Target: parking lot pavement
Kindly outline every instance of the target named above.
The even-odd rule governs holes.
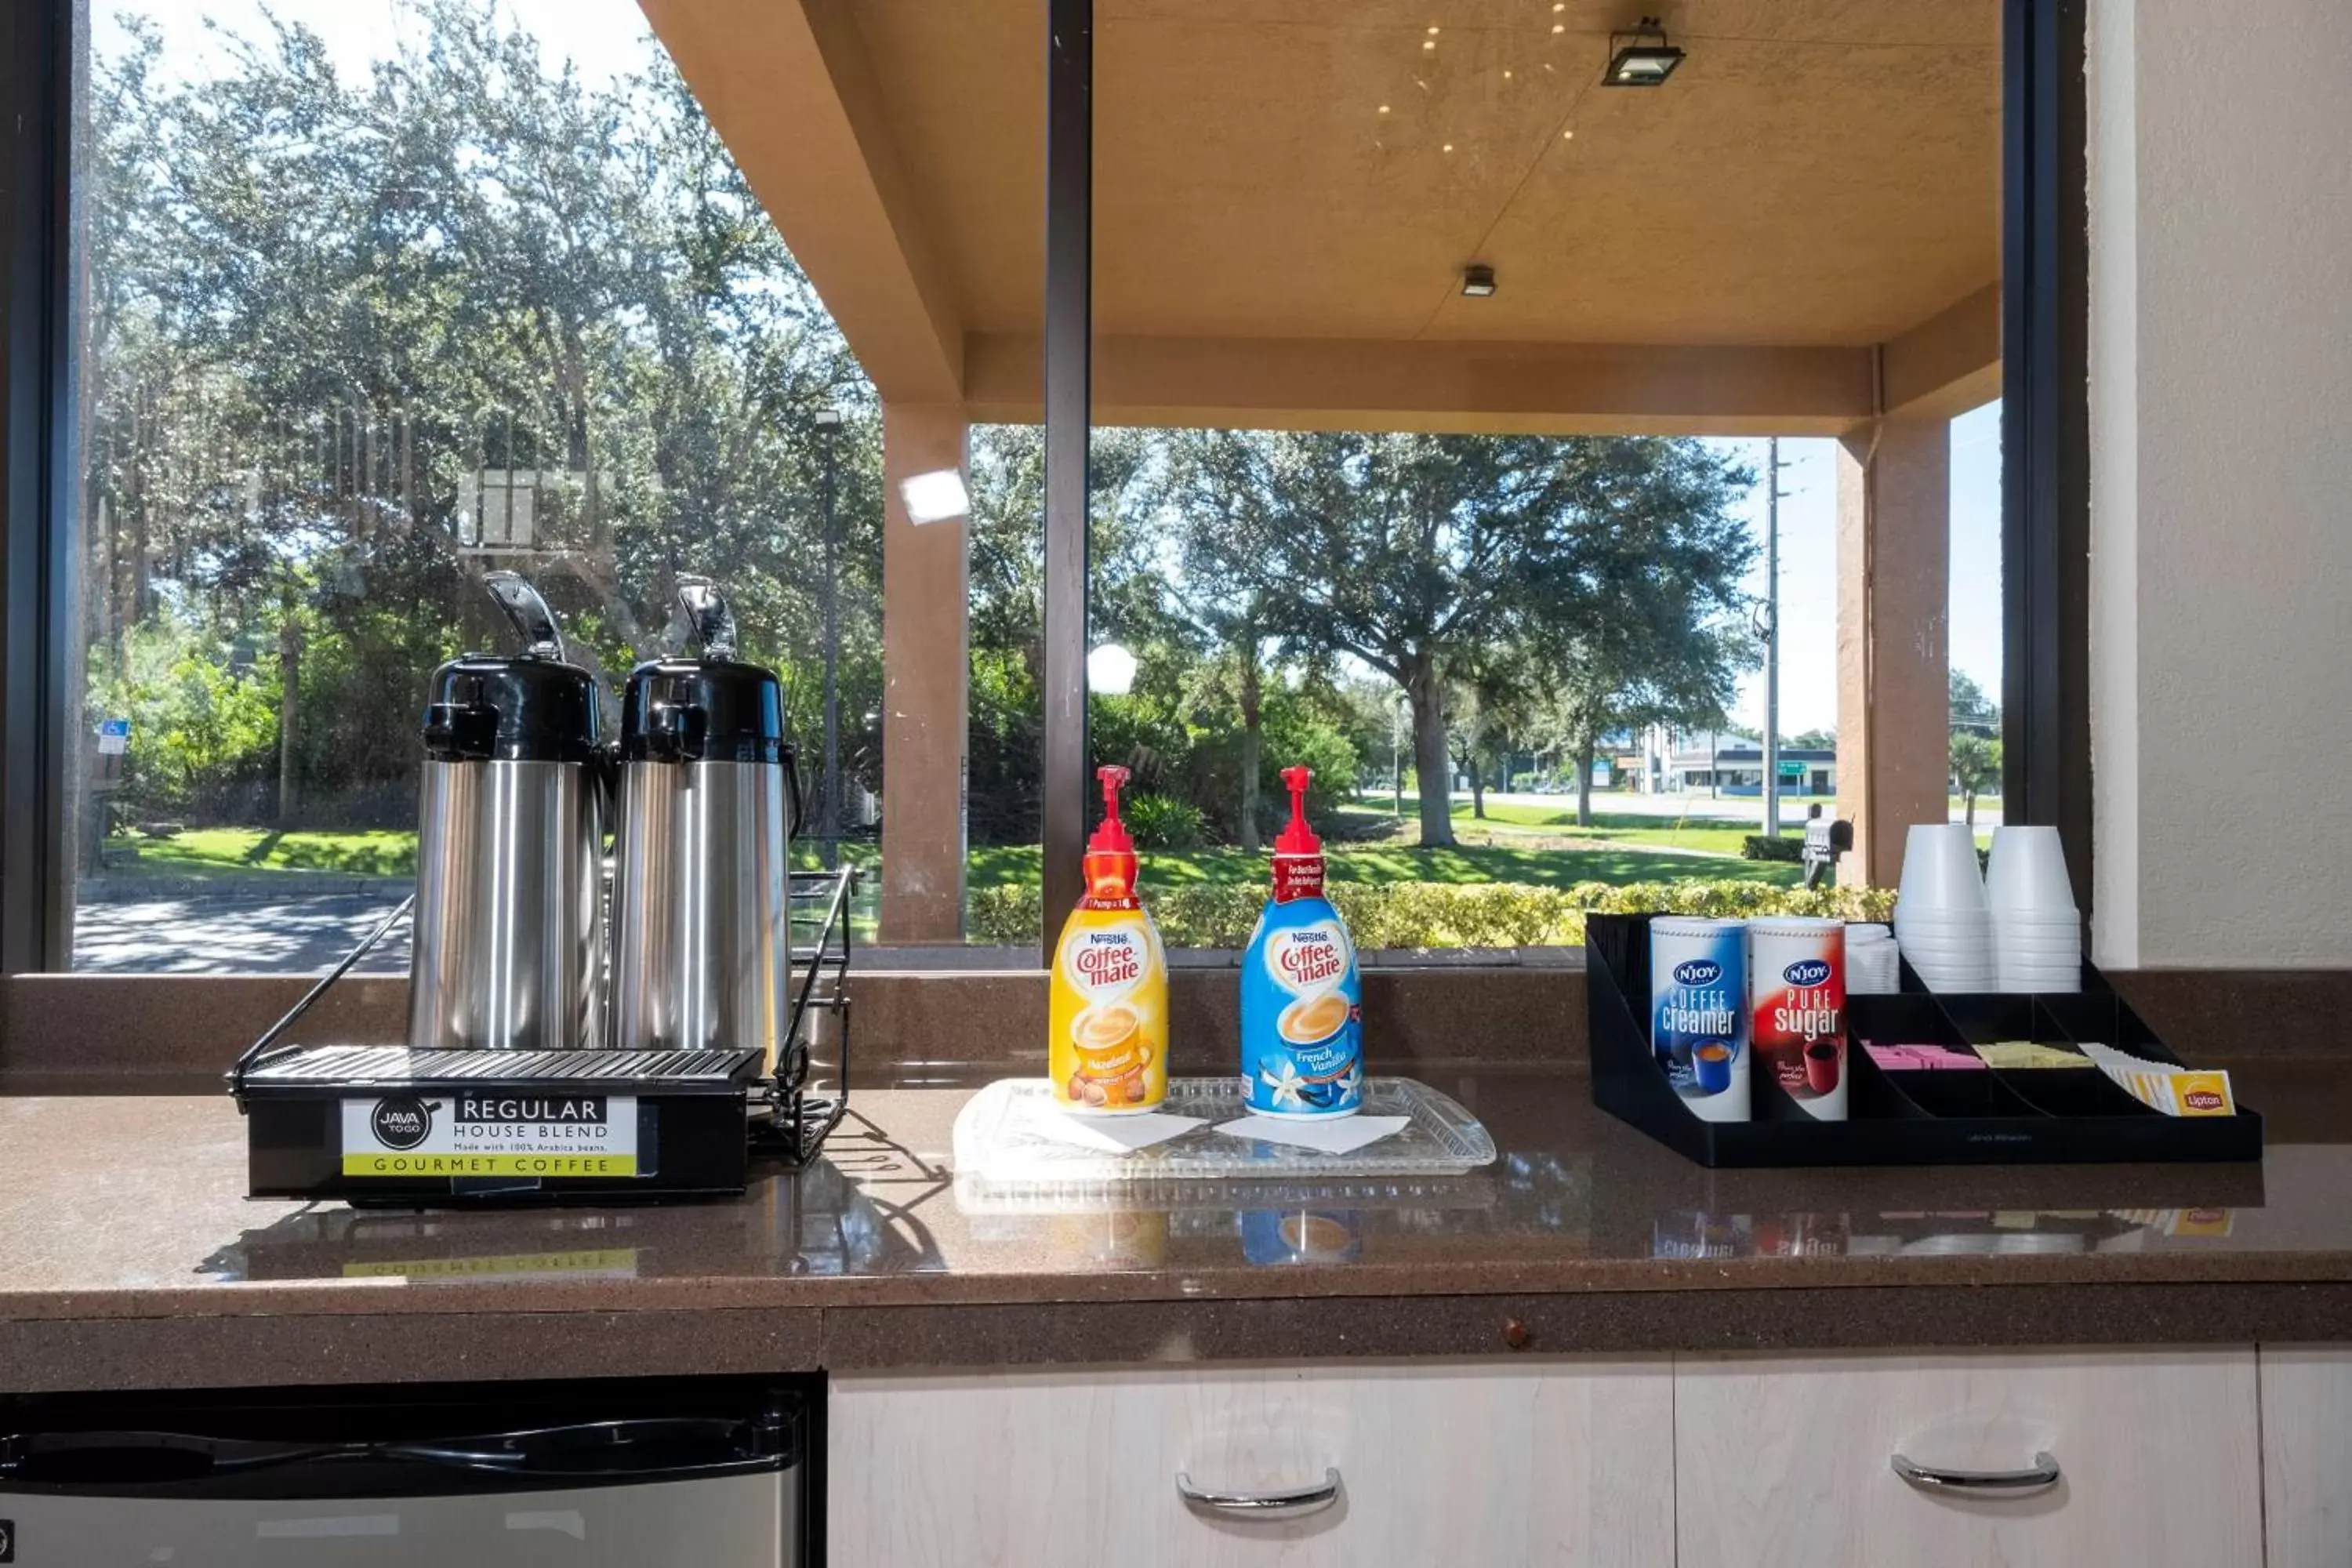
[[[77,972],[127,973],[308,973],[327,971],[391,911],[403,895],[394,894],[308,894],[272,899],[195,895],[132,902],[87,902],[77,909],[73,967]],[[409,963],[409,931],[404,921],[359,964],[359,973],[405,973]]]

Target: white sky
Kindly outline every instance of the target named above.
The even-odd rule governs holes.
[[[1833,442],[1788,439],[1781,444],[1781,730],[1788,734],[1835,725],[1835,489]],[[1951,662],[1998,698],[2001,670],[1999,405],[1996,402],[1953,421],[1951,463]],[[540,38],[551,58],[568,57],[592,84],[637,69],[652,44],[636,0],[499,0],[502,9]],[[167,68],[181,75],[203,75],[219,48],[211,27],[257,37],[264,22],[264,0],[93,0],[94,48],[102,55],[121,47],[120,19],[128,13],[149,16],[163,32]],[[267,10],[317,30],[341,70],[357,78],[415,26],[413,0],[268,0]],[[1740,440],[1719,443],[1759,472],[1759,483],[1741,511],[1761,545],[1766,524],[1765,442]],[[1760,671],[1742,680],[1733,717],[1747,727],[1761,728],[1764,684]],[[1766,585],[1760,558],[1748,590],[1760,596]]]

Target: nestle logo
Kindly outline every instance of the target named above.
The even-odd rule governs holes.
[[[1783,972],[1785,980],[1790,985],[1797,987],[1810,987],[1822,984],[1830,976],[1832,968],[1825,960],[1814,959],[1800,961],[1788,966]]]
[[[1676,966],[1673,972],[1673,978],[1676,984],[1684,986],[1699,986],[1714,983],[1722,973],[1720,963],[1710,961],[1698,960],[1686,962]]]

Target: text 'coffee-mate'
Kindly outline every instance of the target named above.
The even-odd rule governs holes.
[[[1140,863],[1118,812],[1118,790],[1129,776],[1124,767],[1099,768],[1107,815],[1089,842],[1084,861],[1087,889],[1063,930],[1050,979],[1049,1069],[1057,1100],[1073,1110],[1099,1114],[1133,1113],[1158,1108],[1167,1095],[1168,978],[1160,941],[1136,892]]]

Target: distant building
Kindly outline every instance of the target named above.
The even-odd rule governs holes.
[[[1659,725],[1638,733],[1621,731],[1608,737],[1601,752],[1632,787],[1643,794],[1709,794],[1737,797],[1757,797],[1762,795],[1763,758],[1760,742],[1738,736],[1670,731]],[[1830,797],[1836,794],[1836,749],[1783,746],[1779,755],[1784,793]]]

